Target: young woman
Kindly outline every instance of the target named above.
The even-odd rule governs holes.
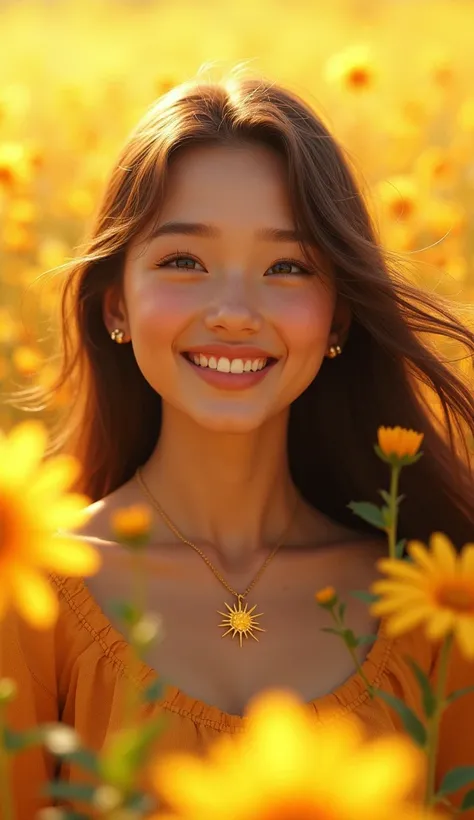
[[[72,535],[90,540],[101,552],[104,564],[96,577],[81,579],[52,577],[61,602],[61,617],[52,635],[33,633],[12,617],[7,657],[21,691],[12,711],[18,727],[58,719],[75,726],[88,746],[99,749],[120,721],[125,678],[141,688],[160,675],[168,684],[162,702],[144,707],[143,716],[161,708],[169,719],[159,750],[184,749],[203,753],[219,734],[244,731],[248,701],[265,687],[289,687],[302,697],[316,720],[337,719],[355,712],[373,735],[401,728],[395,713],[379,699],[371,700],[342,643],[320,629],[330,624],[313,599],[315,591],[330,584],[348,604],[346,619],[358,634],[378,633],[373,645],[358,648],[365,676],[419,710],[418,687],[403,657],[409,653],[431,677],[436,675],[437,651],[418,629],[395,641],[348,592],[368,587],[376,576],[376,559],[388,551],[384,538],[347,508],[351,500],[379,501],[378,490],[387,486],[387,469],[373,451],[379,425],[400,425],[424,433],[422,459],[403,473],[399,537],[427,540],[436,529],[449,535],[458,548],[473,538],[474,505],[467,439],[474,434],[474,401],[470,390],[422,335],[430,333],[463,343],[474,353],[474,335],[440,299],[409,284],[382,250],[343,153],[313,110],[296,94],[262,78],[232,77],[217,83],[199,79],[173,89],[152,106],[130,136],[114,166],[83,251],[66,270],[62,304],[63,370],[53,391],[68,383],[75,391],[68,418],[61,421],[51,453],[62,449],[78,455],[84,470],[76,488],[92,498],[88,526]],[[148,549],[148,607],[161,613],[163,640],[134,673],[131,650],[107,602],[133,594],[125,550],[114,541],[109,518],[116,509],[144,501],[154,508],[153,531]],[[455,765],[474,764],[474,704],[471,696],[452,707],[443,725],[438,777]],[[28,819],[41,783],[53,774],[53,763],[43,751],[16,763],[15,785],[21,820]],[[253,629],[242,637],[227,628],[230,610],[244,604],[254,611]],[[453,653],[450,687],[474,683],[474,668]],[[84,781],[85,774],[63,765],[61,778]],[[426,388],[442,410],[437,416]]]

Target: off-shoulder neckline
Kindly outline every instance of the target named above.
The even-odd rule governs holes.
[[[91,635],[101,646],[104,653],[138,688],[144,689],[160,678],[159,672],[140,659],[135,659],[133,649],[125,637],[111,622],[87,586],[84,577],[64,577],[52,572],[48,575],[81,624],[87,628]],[[234,731],[244,730],[249,716],[227,713],[217,707],[189,695],[173,684],[164,682],[164,696],[158,703],[166,709],[188,716],[196,722],[215,726],[221,730]],[[331,714],[331,719],[352,712],[369,699],[370,694],[357,669],[340,685],[331,692],[308,701],[304,705],[318,714]],[[394,640],[387,635],[386,618],[381,618],[374,642],[361,665],[361,669],[370,686],[378,687],[386,674]],[[80,605],[74,599],[81,594]],[[131,671],[132,661],[137,673]]]

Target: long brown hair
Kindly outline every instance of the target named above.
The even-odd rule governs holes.
[[[131,345],[115,345],[110,339],[101,314],[104,291],[122,278],[126,246],[140,232],[153,228],[165,194],[169,158],[192,144],[231,145],[238,141],[256,141],[280,152],[284,158],[296,228],[311,239],[331,264],[338,292],[349,302],[353,321],[341,356],[324,360],[314,381],[291,406],[288,433],[289,458],[293,479],[305,498],[329,517],[363,532],[377,532],[354,515],[347,505],[353,500],[372,500],[380,505],[379,490],[388,486],[388,469],[373,452],[379,425],[399,425],[424,433],[421,460],[403,471],[400,491],[406,496],[400,508],[399,537],[427,539],[434,530],[446,531],[458,548],[473,537],[474,515],[469,444],[474,434],[474,399],[467,380],[444,363],[441,356],[422,334],[434,334],[467,346],[470,357],[474,352],[474,333],[458,317],[451,301],[424,291],[403,276],[397,258],[382,251],[364,200],[344,153],[311,107],[296,93],[258,76],[235,77],[213,81],[196,78],[169,91],[153,104],[132,132],[113,167],[87,237],[73,261],[62,267],[63,285],[60,302],[61,368],[57,382],[49,388],[30,388],[15,393],[12,404],[31,411],[46,409],[55,393],[66,385],[72,390],[70,406],[53,429],[48,454],[65,451],[76,455],[84,468],[75,488],[96,501],[121,486],[152,453],[161,428],[161,398],[147,383],[137,365]],[[428,388],[441,411],[437,416],[423,387]],[[313,250],[305,246],[304,251],[311,260]]]

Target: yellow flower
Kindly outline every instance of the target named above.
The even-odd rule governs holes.
[[[111,514],[110,520],[113,531],[115,535],[119,540],[126,541],[133,541],[148,537],[150,532],[153,515],[152,511],[149,505],[145,504],[137,504],[122,508],[115,511]]]
[[[417,183],[413,177],[406,175],[398,175],[382,181],[378,187],[381,202],[387,214],[391,219],[398,220],[407,220],[411,218],[417,210],[420,196]]]
[[[378,561],[377,566],[388,575],[389,579],[377,580],[370,590],[381,598],[371,606],[371,613],[376,617],[387,616],[387,633],[396,636],[409,631],[424,622],[428,638],[436,642],[452,631],[463,654],[470,659],[474,659],[474,543],[467,543],[459,555],[448,537],[440,532],[434,532],[430,539],[430,551],[423,543],[415,540],[408,543],[408,553],[414,562],[385,558]]]
[[[18,425],[7,435],[0,430],[0,621],[8,606],[13,605],[21,615],[35,627],[47,628],[56,621],[58,610],[57,599],[44,574],[50,571],[65,575],[79,576],[93,574],[100,568],[100,555],[89,545],[55,532],[60,529],[70,530],[84,523],[87,517],[85,509],[91,500],[79,493],[66,493],[65,489],[75,480],[79,467],[75,459],[67,455],[60,455],[42,462],[47,444],[47,433],[44,425],[37,421],[28,421]]]
[[[385,456],[389,457],[395,455],[400,458],[407,456],[413,456],[417,454],[424,435],[398,426],[394,428],[381,426],[378,430],[378,444]]]
[[[332,55],[327,62],[325,74],[329,83],[336,82],[350,90],[358,92],[370,88],[373,84],[375,80],[375,73],[373,61],[368,47],[364,45],[355,45],[342,52]]]
[[[336,593],[334,587],[328,586],[315,593],[315,598],[318,603],[323,605],[327,604],[336,598]]]
[[[218,738],[210,748],[208,760],[203,760],[185,753],[170,753],[152,762],[150,771],[152,780],[161,799],[165,801],[168,818],[177,817],[186,820],[317,820],[392,820],[422,818],[413,805],[413,789],[419,787],[424,770],[423,756],[407,738],[397,735],[369,742],[365,737],[361,724],[354,718],[328,725],[317,724],[304,704],[289,691],[268,690],[253,699],[248,712],[249,722],[247,731],[239,736]]]
[[[19,345],[14,350],[12,356],[13,363],[18,372],[26,376],[32,375],[39,370],[43,360],[41,354],[33,348],[27,345]]]

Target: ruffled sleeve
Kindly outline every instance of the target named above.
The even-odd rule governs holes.
[[[469,766],[474,767],[474,691],[461,697],[448,706],[442,718],[437,766],[437,784],[438,788],[447,772],[458,766]],[[447,685],[447,694],[459,689],[467,687],[474,687],[474,662],[465,660],[455,643],[451,652]],[[455,806],[459,807],[465,794],[474,788],[474,782],[449,798]],[[437,653],[434,666],[432,679],[435,685],[438,676],[439,658],[439,653]],[[474,809],[462,813],[463,820],[474,820]]]
[[[7,707],[7,726],[13,730],[23,731],[44,723],[59,720],[59,702],[56,681],[56,650],[55,629],[41,630],[32,628],[11,609],[0,626],[2,643],[2,677],[12,678],[16,682],[17,696]],[[40,808],[54,805],[54,800],[39,796],[44,783],[55,778],[57,767],[56,759],[42,746],[36,746],[10,757],[10,779],[16,820],[31,820]]]

